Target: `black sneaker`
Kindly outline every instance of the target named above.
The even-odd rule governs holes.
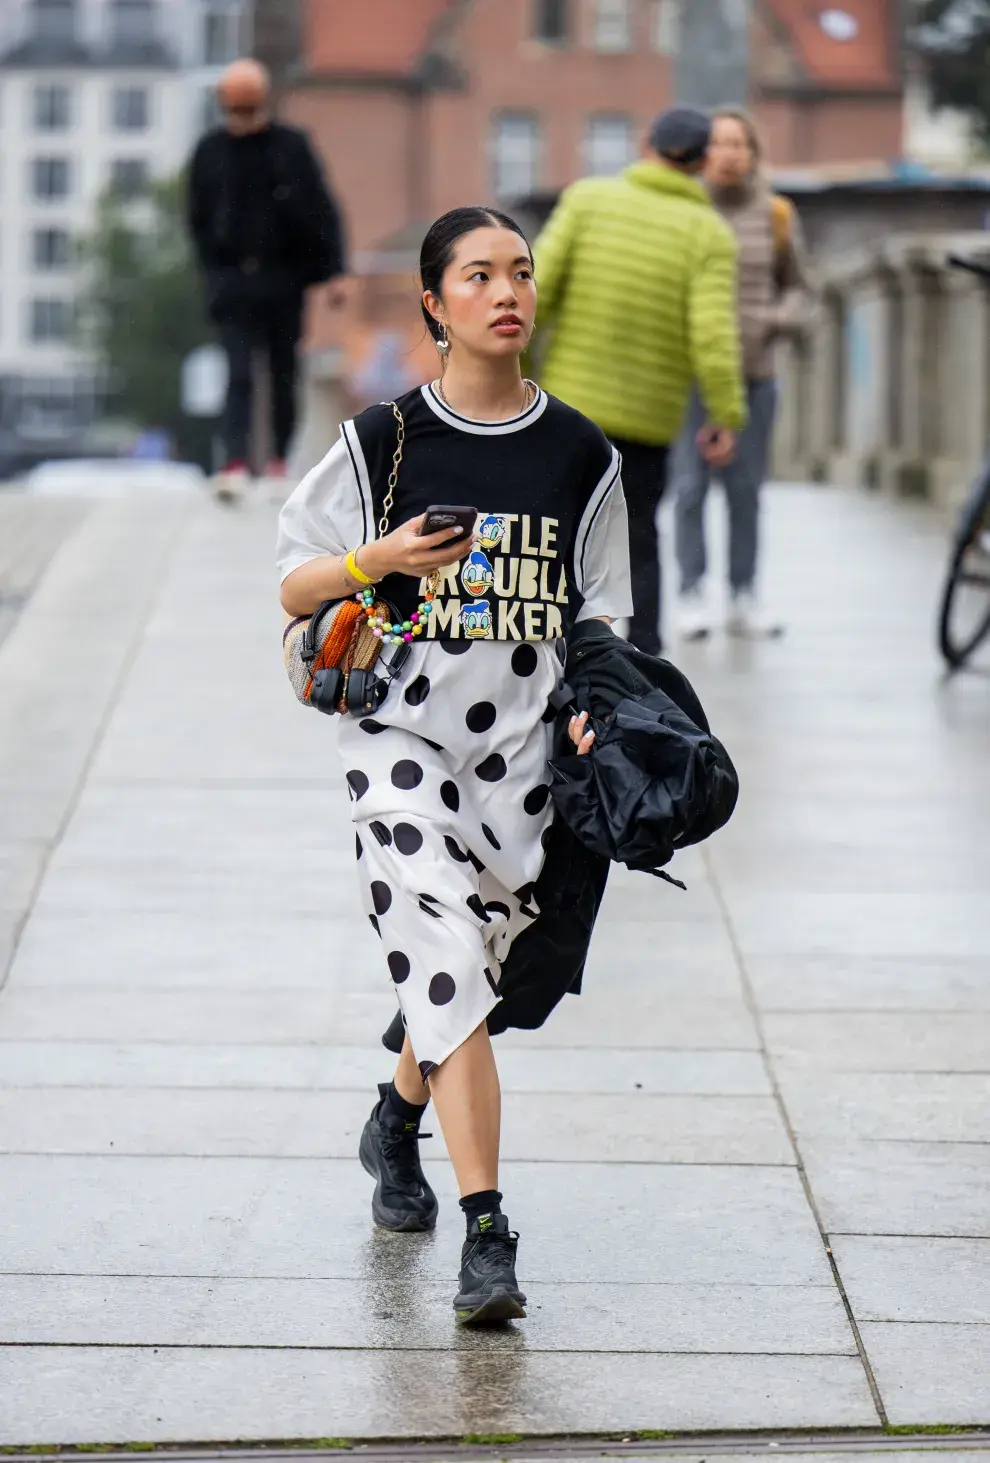
[[[472,1221],[462,1252],[459,1293],[453,1303],[458,1320],[465,1324],[491,1324],[525,1317],[526,1296],[518,1289],[515,1271],[515,1263],[519,1235],[509,1230],[507,1217],[501,1215],[483,1215]]]
[[[372,1213],[376,1224],[390,1230],[408,1232],[426,1231],[435,1228],[439,1203],[422,1170],[419,1153],[419,1140],[432,1135],[419,1133],[413,1124],[408,1127],[400,1118],[380,1115],[383,1100],[388,1091],[388,1084],[379,1084],[380,1100],[373,1110],[362,1132],[358,1156],[366,1171],[377,1181],[372,1201]]]

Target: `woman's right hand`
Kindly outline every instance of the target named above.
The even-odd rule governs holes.
[[[447,528],[425,537],[419,534],[426,515],[422,514],[397,528],[383,538],[363,545],[358,551],[358,564],[366,574],[378,580],[391,573],[399,573],[415,578],[425,578],[435,571],[461,561],[471,550],[476,542],[475,535],[461,536],[457,528]]]

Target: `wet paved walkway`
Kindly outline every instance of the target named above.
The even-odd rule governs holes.
[[[613,879],[585,987],[542,1032],[502,1038],[507,1210],[522,1233],[521,1274],[532,1301],[530,1320],[505,1335],[456,1333],[449,1306],[462,1229],[447,1164],[433,1161],[443,1211],[436,1236],[393,1236],[370,1227],[370,1184],[353,1157],[359,1130],[388,1061],[377,1040],[394,1007],[378,948],[357,909],[350,827],[324,720],[297,709],[282,676],[272,560],[273,510],[258,504],[238,515],[181,503],[99,505],[65,543],[0,651],[0,1046],[0,1443],[531,1434],[990,1422],[990,670],[943,682],[931,649],[931,615],[943,558],[943,530],[925,512],[822,488],[775,493],[769,535],[770,591],[791,625],[783,643],[734,647],[720,638],[682,659],[740,767],[744,792],[736,820],[708,849],[681,857],[687,895],[633,875]]]

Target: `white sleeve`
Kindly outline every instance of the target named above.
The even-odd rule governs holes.
[[[368,540],[367,507],[347,431],[342,429],[340,437],[328,454],[299,484],[284,504],[279,517],[276,559],[281,581],[304,564],[316,558],[345,553]]]
[[[616,620],[633,614],[627,512],[621,478],[621,461],[616,452],[606,476],[593,494],[579,529],[576,559],[577,587],[584,599],[576,621],[602,617]]]

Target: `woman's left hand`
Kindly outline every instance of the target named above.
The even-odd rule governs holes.
[[[586,730],[589,714],[585,711],[571,718],[569,725],[569,733],[571,740],[576,747],[578,755],[587,755],[591,751],[595,736],[594,730],[590,729]]]

